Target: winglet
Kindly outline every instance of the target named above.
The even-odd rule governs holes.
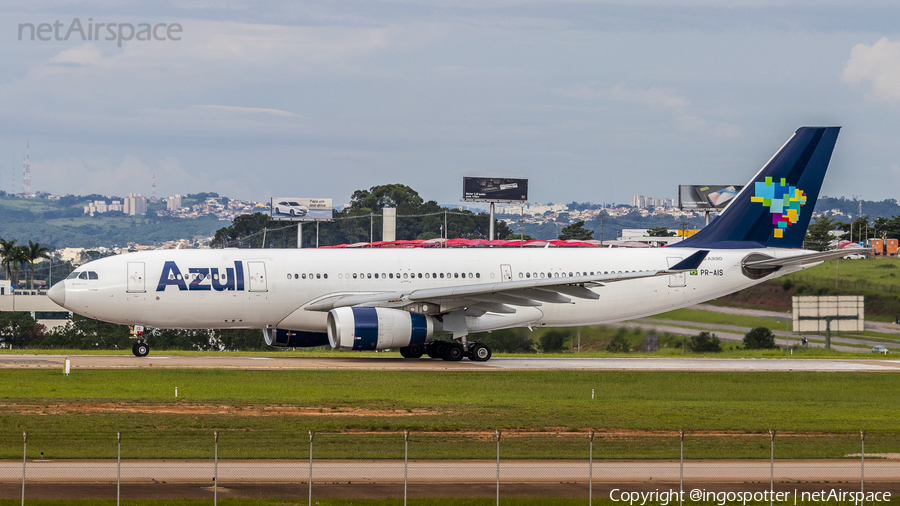
[[[681,271],[690,271],[698,268],[709,252],[708,250],[702,250],[694,253],[685,259],[670,268],[666,270],[666,272]]]

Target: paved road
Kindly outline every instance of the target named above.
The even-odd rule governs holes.
[[[755,359],[687,358],[581,358],[497,357],[485,363],[477,363],[466,360],[457,363],[428,359],[410,360],[394,356],[384,357],[359,357],[348,353],[330,357],[227,357],[214,355],[197,357],[157,356],[138,358],[130,354],[114,355],[0,355],[0,369],[62,369],[66,358],[70,358],[72,370],[85,369],[184,368],[214,368],[248,370],[319,370],[323,369],[460,371],[543,370],[598,370],[673,371],[813,371],[840,372],[900,372],[900,360],[866,359]]]
[[[122,480],[128,482],[197,482],[212,481],[214,468],[212,460],[123,460],[121,468]],[[219,482],[295,482],[309,480],[309,460],[220,460],[218,464]],[[319,460],[313,462],[313,482],[351,481],[356,483],[403,482],[403,461],[385,460]],[[587,481],[590,466],[587,460],[505,460],[500,465],[500,481],[533,483],[542,482]],[[116,481],[116,460],[55,460],[50,461],[29,461],[26,466],[26,481],[37,482]],[[495,482],[497,475],[496,460],[442,460],[438,461],[410,461],[408,472],[410,482]],[[770,481],[770,460],[686,460],[683,469],[685,481],[725,482]],[[679,482],[679,460],[597,461],[593,465],[594,481],[618,483],[658,481]],[[779,460],[774,463],[775,481],[857,481],[860,477],[860,460]],[[898,482],[898,461],[866,459],[865,478],[867,482]],[[1,460],[0,465],[0,482],[22,481],[22,460]]]

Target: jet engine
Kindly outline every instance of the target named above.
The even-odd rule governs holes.
[[[267,345],[274,347],[312,347],[323,346],[329,344],[328,334],[322,333],[308,332],[283,329],[264,329],[264,338]]]
[[[403,348],[413,345],[423,345],[431,339],[434,329],[434,320],[429,316],[395,309],[368,307],[343,307],[330,310],[327,319],[327,330],[328,340],[332,348],[343,350],[378,350]]]

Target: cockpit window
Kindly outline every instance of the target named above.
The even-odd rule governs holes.
[[[77,271],[73,272],[65,279],[75,279],[79,277],[79,275],[83,272]]]
[[[88,271],[88,275],[89,279],[93,280],[97,280],[98,278],[98,276],[96,272],[92,271]]]
[[[88,278],[88,274],[86,271],[82,271],[78,277],[78,279],[85,280],[89,279]]]

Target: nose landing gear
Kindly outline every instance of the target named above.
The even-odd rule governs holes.
[[[138,357],[146,357],[150,351],[150,347],[143,338],[144,331],[144,327],[140,325],[134,325],[130,327],[131,338],[138,341],[133,345],[132,350],[133,354]]]
[[[133,345],[132,351],[135,356],[140,357],[144,357],[148,355],[150,351],[150,347],[147,343],[143,341],[139,341]]]

